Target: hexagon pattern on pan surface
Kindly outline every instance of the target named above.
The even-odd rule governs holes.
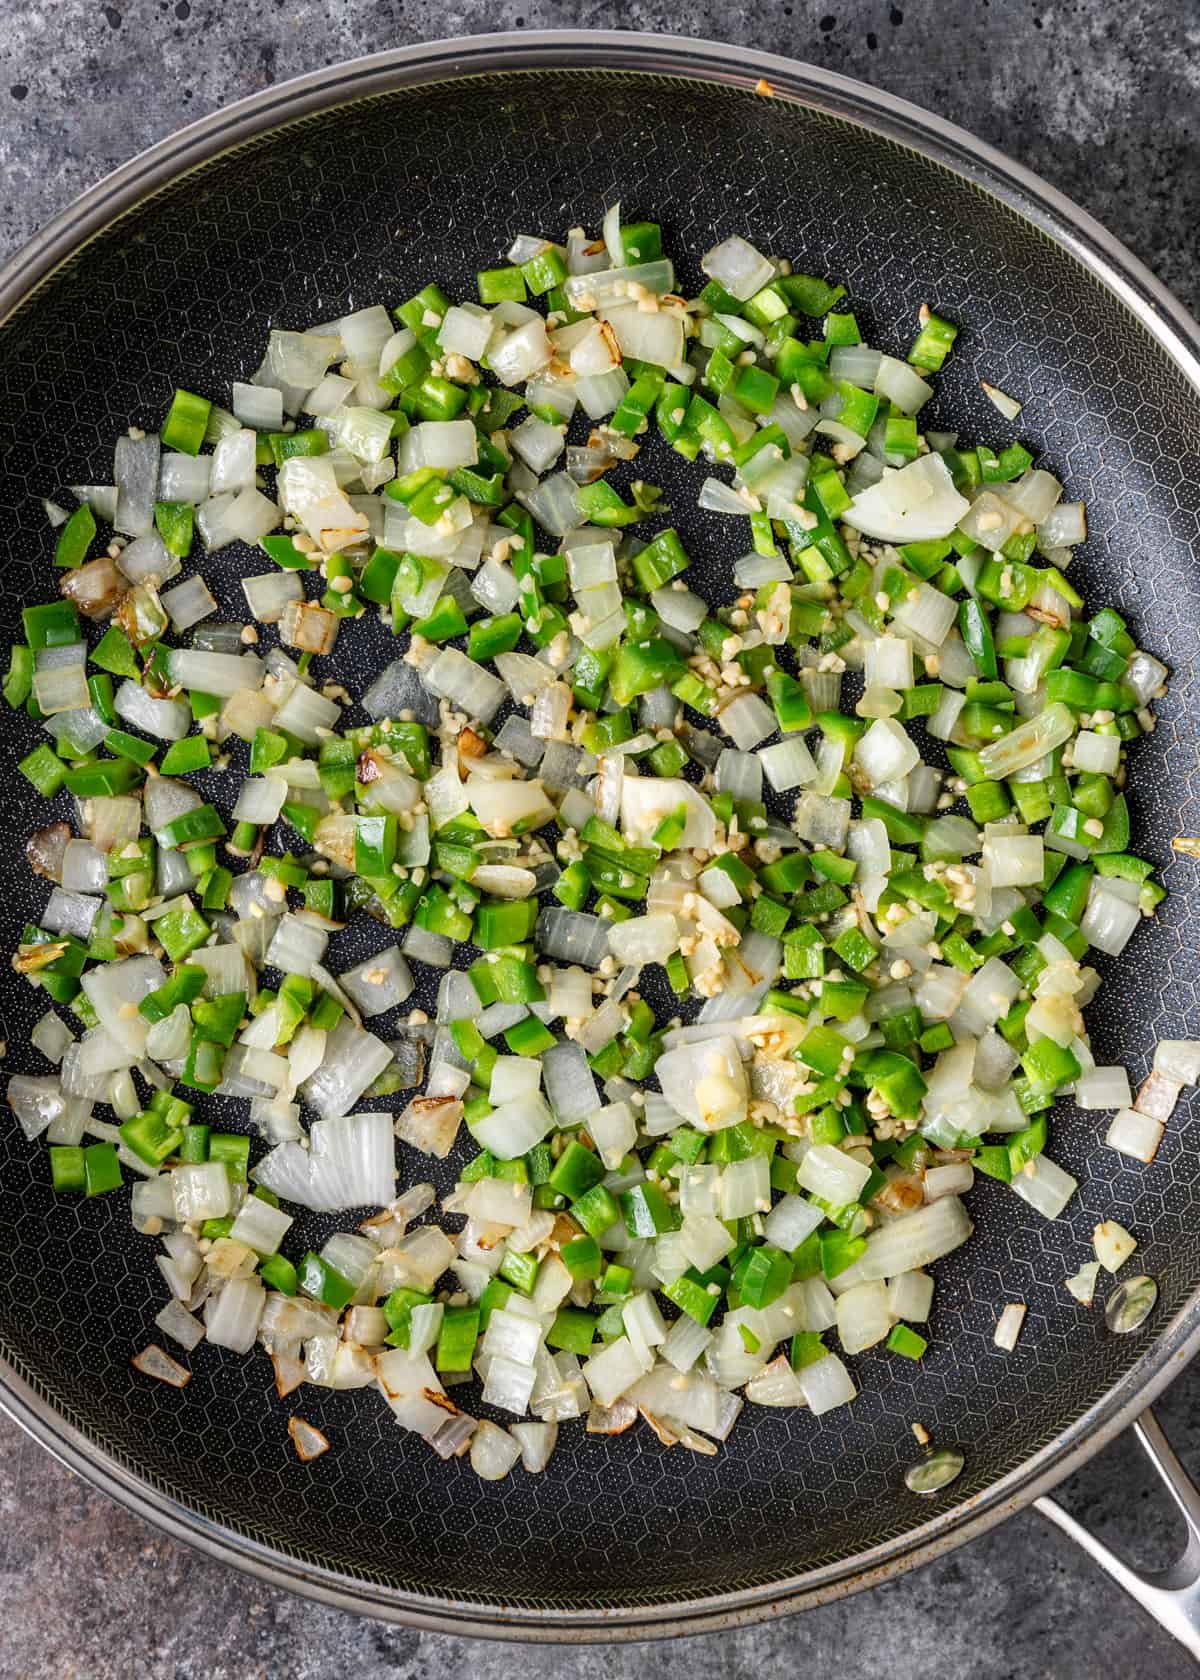
[[[1200,474],[1196,399],[1148,336],[1100,285],[1022,219],[915,154],[824,115],[728,90],[612,74],[603,79],[603,136],[581,130],[589,89],[567,73],[415,90],[300,124],[209,165],[97,239],[0,331],[0,497],[8,546],[3,628],[13,637],[20,604],[49,593],[51,547],[37,497],[111,477],[111,441],[128,425],[156,426],[176,383],[218,398],[257,365],[268,326],[301,327],[377,301],[396,303],[432,278],[469,296],[475,270],[499,260],[513,233],[594,226],[612,199],[660,220],[689,286],[712,239],[736,232],[844,281],[871,341],[896,350],[925,300],[965,326],[930,413],[935,424],[996,436],[996,416],[977,386],[986,377],[1026,403],[1017,431],[1089,506],[1091,535],[1077,562],[1091,599],[1111,601],[1182,678],[1135,759],[1130,788],[1137,829],[1152,857],[1167,858],[1172,833],[1200,831],[1197,723],[1185,676],[1200,629],[1194,566]],[[335,1447],[309,1469],[296,1465],[265,1357],[235,1358],[201,1344],[185,1395],[130,1376],[127,1356],[143,1343],[163,1293],[150,1245],[131,1231],[124,1197],[77,1206],[53,1201],[42,1156],[11,1126],[0,1131],[0,1213],[10,1234],[0,1285],[0,1347],[39,1391],[117,1459],[208,1516],[313,1564],[393,1588],[505,1604],[644,1605],[735,1590],[830,1564],[929,1520],[931,1506],[903,1490],[915,1423],[970,1450],[947,1501],[977,1495],[1093,1405],[1146,1346],[1151,1330],[1116,1338],[1066,1294],[1062,1280],[1089,1256],[1092,1224],[1111,1215],[1130,1225],[1163,1292],[1151,1329],[1183,1303],[1197,1278],[1185,1235],[1197,1229],[1199,1123],[1181,1107],[1150,1170],[1103,1149],[1095,1117],[1060,1111],[1051,1152],[1082,1181],[1066,1217],[1049,1225],[994,1183],[972,1194],[976,1241],[941,1264],[931,1350],[918,1370],[875,1351],[854,1361],[863,1393],[853,1406],[820,1419],[750,1407],[716,1460],[662,1450],[644,1429],[613,1441],[567,1431],[547,1474],[488,1485],[401,1435],[370,1396],[305,1390],[302,1410]],[[1101,1059],[1144,1073],[1155,1039],[1195,1030],[1200,959],[1185,930],[1193,864],[1178,859],[1164,873],[1173,895],[1154,924],[1139,931],[1091,1017]],[[656,463],[706,595],[728,599],[732,541],[720,518],[695,511],[695,474],[679,462]],[[338,677],[359,694],[395,644],[374,620],[348,627],[335,661]],[[27,1035],[41,1008],[35,993],[9,985],[0,1004],[12,1071],[41,1071]],[[251,557],[235,546],[205,569],[224,612],[241,617],[239,578]],[[21,874],[0,907],[0,931],[9,947],[43,898]],[[1016,1298],[1031,1308],[1017,1352],[1005,1356],[990,1343],[999,1306]],[[1,816],[7,857],[16,857],[45,805],[8,801]],[[455,1169],[401,1147],[403,1173],[450,1189]],[[390,936],[357,926],[334,947],[337,967],[358,960]],[[11,786],[34,731],[10,720],[4,745]],[[411,1003],[432,1004],[429,973]],[[300,1239],[329,1224],[306,1216]],[[649,122],[665,100],[671,122]]]

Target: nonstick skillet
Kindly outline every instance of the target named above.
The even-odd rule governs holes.
[[[562,32],[435,43],[341,65],[257,95],[156,146],[82,197],[0,272],[0,492],[5,539],[0,641],[14,639],[21,605],[48,592],[50,547],[38,498],[111,476],[111,442],[130,422],[157,425],[176,383],[217,395],[257,365],[269,326],[303,327],[376,301],[397,302],[433,277],[467,295],[476,268],[500,260],[514,233],[596,225],[611,200],[658,220],[685,269],[717,238],[737,231],[845,282],[868,338],[882,344],[928,300],[964,327],[930,415],[935,425],[995,430],[981,378],[1023,398],[1020,433],[1088,505],[1090,534],[1076,561],[1091,597],[1113,602],[1176,678],[1130,781],[1136,828],[1172,892],[1160,915],[1138,932],[1089,1018],[1100,1059],[1144,1076],[1157,1039],[1196,1031],[1199,958],[1190,861],[1171,858],[1171,836],[1200,832],[1200,716],[1190,672],[1199,630],[1200,332],[1179,305],[1102,228],[1044,184],[937,117],[830,73],[737,48],[652,36]],[[868,1585],[971,1537],[1051,1487],[1146,1408],[1200,1340],[1200,1120],[1181,1104],[1149,1169],[1100,1147],[1096,1118],[1067,1109],[1056,1121],[1056,1155],[1081,1183],[1066,1215],[1052,1223],[987,1183],[972,1194],[975,1241],[941,1264],[931,1352],[911,1371],[877,1353],[856,1360],[861,1399],[825,1417],[750,1407],[717,1459],[665,1450],[644,1430],[611,1441],[566,1429],[547,1473],[482,1484],[464,1463],[442,1464],[366,1396],[304,1390],[304,1412],[336,1445],[311,1468],[296,1463],[265,1358],[237,1359],[201,1344],[186,1395],[133,1378],[128,1365],[161,1302],[161,1280],[119,1197],[66,1206],[51,1195],[44,1154],[0,1126],[0,1396],[10,1412],[71,1467],[163,1528],[265,1578],[345,1607],[452,1632],[543,1639],[643,1638],[773,1615]],[[1153,1314],[1127,1335],[1071,1301],[1062,1280],[1089,1256],[1092,1224],[1110,1216],[1131,1227],[1159,1297]],[[4,719],[0,941],[10,949],[41,902],[20,852],[46,808],[14,771],[34,734]],[[8,1071],[44,1071],[28,1035],[40,1009],[34,993],[12,976],[0,988]],[[694,488],[672,512],[714,586],[735,556],[694,504]],[[915,1422],[964,1461],[958,1477],[925,1496],[911,1491]],[[385,630],[364,626],[339,649],[339,678],[358,693],[389,654]],[[1185,1565],[1164,1588],[1126,1580],[1185,1639],[1191,1610]],[[991,1345],[996,1310],[1016,1298],[1031,1308],[1015,1354]],[[248,552],[231,548],[205,574],[231,607]],[[1166,1478],[1178,1472],[1151,1420],[1144,1428]]]

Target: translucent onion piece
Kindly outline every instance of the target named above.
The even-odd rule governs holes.
[[[115,448],[114,478],[117,492],[116,505],[112,521],[115,530],[126,535],[139,536],[149,531],[153,524],[155,498],[158,480],[160,442],[157,434],[149,434],[139,438],[127,436],[118,439]]]
[[[1128,1107],[1121,1107],[1114,1116],[1104,1137],[1107,1146],[1146,1165],[1153,1161],[1165,1130],[1164,1124],[1159,1120]]]
[[[358,1006],[364,1018],[380,1014],[406,1000],[413,990],[413,979],[408,966],[397,946],[393,945],[342,974],[341,985]]]
[[[356,1028],[351,1021],[343,1020],[330,1032],[323,1065],[305,1081],[301,1089],[304,1099],[323,1117],[328,1118],[345,1114],[393,1059],[387,1045],[371,1034]]]
[[[1020,724],[1008,734],[984,746],[979,753],[986,776],[1001,779],[1035,762],[1068,740],[1075,728],[1075,718],[1069,708],[1055,701],[1035,716]]]
[[[131,1359],[131,1364],[142,1374],[175,1388],[184,1388],[191,1379],[192,1373],[173,1359],[155,1344],[150,1344]]]
[[[843,515],[843,521],[870,537],[897,544],[946,538],[969,511],[969,504],[956,490],[942,456],[931,453],[886,476],[880,483],[858,494]]]
[[[774,277],[774,268],[771,262],[742,237],[735,235],[726,239],[706,253],[701,259],[701,268],[710,278],[716,280],[734,297],[741,301],[748,300]]]

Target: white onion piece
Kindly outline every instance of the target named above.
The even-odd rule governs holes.
[[[806,1402],[815,1417],[837,1407],[850,1403],[857,1395],[858,1390],[845,1366],[836,1354],[829,1354],[804,1366],[795,1373]]]
[[[713,1038],[702,1044],[688,1044],[668,1051],[659,1059],[655,1070],[666,1099],[679,1114],[706,1131],[719,1129],[739,1122],[745,1115],[748,1098],[746,1075],[736,1041],[726,1032],[718,1031]]]
[[[27,1141],[33,1141],[65,1115],[71,1100],[54,1076],[38,1077],[15,1075],[8,1080],[7,1100]]]
[[[451,307],[443,318],[438,334],[438,344],[448,353],[461,355],[473,361],[479,360],[486,352],[495,328],[490,312],[477,304],[468,303]],[[380,373],[386,373],[407,347],[396,342],[405,335],[397,334],[390,338],[381,355]]]
[[[254,481],[257,440],[255,432],[248,427],[242,427],[221,440],[217,445],[212,458],[210,477],[210,495],[215,496],[231,492],[235,494],[253,486]]]
[[[182,633],[217,611],[217,604],[203,579],[197,576],[188,579],[171,590],[165,591],[160,596],[161,604],[167,612],[177,633]]]
[[[246,1353],[253,1346],[266,1301],[266,1290],[257,1278],[235,1278],[226,1282],[218,1294],[210,1296],[205,1308],[205,1320],[208,1341],[215,1346],[227,1348],[235,1352]]]
[[[896,544],[942,539],[950,534],[968,511],[969,504],[956,490],[945,462],[940,455],[928,454],[899,469],[857,496],[842,516],[844,522],[868,536]]]
[[[565,443],[564,428],[544,421],[531,414],[509,434],[511,447],[522,461],[539,475],[547,472],[562,452]]]
[[[944,687],[938,707],[926,724],[927,732],[936,739],[947,741],[952,739],[961,713],[966,704],[966,695],[949,687]]]
[[[360,1206],[386,1206],[395,1195],[395,1163],[391,1116],[378,1114],[356,1114],[313,1122],[309,1151],[294,1143],[283,1142],[252,1169],[254,1179],[287,1200],[322,1212]]]
[[[664,310],[645,312],[635,304],[625,307],[609,307],[604,312],[604,317],[616,338],[623,356],[667,368],[677,366],[683,359],[685,346],[683,323],[679,316]]]
[[[87,941],[101,905],[101,899],[84,893],[67,891],[56,885],[41,914],[40,925],[49,932],[65,933]]]
[[[289,913],[282,916],[266,955],[267,963],[283,972],[307,977],[311,975],[313,965],[321,963],[329,940],[329,933],[302,920],[299,916]]]
[[[184,687],[227,698],[244,688],[256,688],[261,685],[265,670],[262,660],[250,653],[235,655],[207,652],[200,649],[175,649],[168,651],[168,668],[172,681]]]
[[[1077,1187],[1076,1179],[1044,1155],[1039,1155],[1020,1172],[1014,1175],[1011,1187],[1013,1192],[1048,1219],[1058,1218]]]
[[[323,737],[321,733],[335,730],[341,716],[341,708],[338,703],[300,682],[295,682],[277,707],[274,716],[274,725],[310,745],[317,745]]]
[[[414,427],[407,436],[412,438],[420,456],[418,464],[451,471],[458,468],[474,466],[478,460],[478,435],[472,422],[464,421],[425,421]]]
[[[79,659],[72,657],[70,662],[54,662],[45,659],[43,652],[39,651],[33,681],[33,695],[43,714],[86,711],[90,705],[85,666]]]
[[[1095,1067],[1080,1076],[1075,1085],[1074,1099],[1078,1107],[1085,1110],[1122,1109],[1132,1106],[1132,1098],[1127,1071],[1118,1066]]]
[[[235,1242],[241,1242],[261,1256],[276,1253],[283,1238],[294,1222],[291,1216],[256,1196],[249,1196],[243,1203],[230,1230],[230,1239]]]
[[[158,465],[158,496],[164,502],[203,502],[208,495],[208,485],[212,476],[212,455],[177,455],[165,454]]]
[[[1025,835],[1003,836],[994,833],[984,844],[982,853],[984,864],[989,870],[993,887],[1036,886],[1041,882],[1045,867],[1043,842],[1040,835]]]
[[[1104,1139],[1108,1147],[1147,1164],[1153,1161],[1165,1130],[1164,1124],[1159,1120],[1127,1107],[1121,1107],[1114,1116]]]
[[[672,914],[655,914],[629,918],[610,926],[608,936],[609,951],[620,963],[641,966],[648,963],[664,963],[678,946],[679,934],[678,924]]]
[[[724,1222],[769,1212],[770,1198],[769,1164],[764,1155],[755,1156],[729,1163],[722,1174],[719,1192],[720,1217]]]
[[[304,590],[298,574],[292,571],[279,570],[275,572],[242,578],[242,587],[251,615],[261,623],[277,623],[282,616],[288,602],[304,600]]]
[[[1099,877],[1095,877],[1089,892],[1088,903],[1079,924],[1081,932],[1092,946],[1114,956],[1120,955],[1141,921],[1141,913],[1136,903],[1131,904],[1117,893],[1107,889],[1112,884]]]
[[[480,1419],[471,1438],[470,1457],[471,1467],[483,1481],[501,1481],[522,1457],[522,1447],[507,1431],[485,1419]]]
[[[534,937],[539,950],[554,960],[596,969],[608,954],[609,923],[598,917],[566,909],[546,908],[539,915]]]
[[[601,232],[608,262],[615,267],[619,267],[625,260],[624,246],[620,234],[620,201],[617,200],[605,210],[601,226]]]
[[[1015,1349],[1027,1311],[1026,1306],[1022,1303],[1010,1303],[1005,1306],[999,1316],[993,1336],[993,1344],[1010,1353]]]
[[[572,373],[577,376],[592,377],[603,375],[619,364],[620,356],[612,338],[602,330],[599,321],[586,319],[555,332],[554,338],[560,354],[565,348]]]
[[[122,575],[132,583],[148,583],[155,586],[178,575],[182,569],[182,564],[178,557],[168,551],[156,529],[133,539],[117,556],[116,564]]]
[[[523,1467],[528,1473],[539,1473],[545,1469],[557,1442],[558,1426],[556,1422],[539,1422],[525,1421],[510,1425],[510,1432],[519,1445]]]
[[[918,750],[902,725],[889,718],[878,718],[872,722],[855,747],[854,758],[870,784],[875,786],[903,776],[919,762]]]
[[[891,401],[899,412],[906,415],[916,414],[933,395],[933,389],[911,365],[894,357],[883,355],[879,361],[873,382],[875,392]]]
[[[725,706],[717,717],[719,725],[741,751],[750,751],[776,731],[777,723],[773,712],[758,695],[741,694]]]
[[[543,480],[532,492],[520,491],[517,499],[525,505],[538,523],[554,536],[563,537],[579,523],[577,486],[567,473],[561,472]]]
[[[502,1106],[474,1124],[474,1136],[481,1147],[489,1149],[500,1159],[513,1159],[525,1153],[543,1140],[555,1126],[555,1119],[545,1101],[536,1094]]]
[[[732,235],[708,251],[701,259],[701,267],[704,273],[721,284],[733,297],[745,302],[774,278],[774,265],[745,239],[737,235]]]
[[[48,718],[45,723],[46,731],[53,736],[61,753],[69,757],[90,752],[105,740],[110,728],[104,718],[90,706],[73,710],[58,712]]]
[[[863,344],[853,345],[838,345],[830,353],[828,365],[831,376],[836,381],[843,380],[869,390],[873,386],[883,358],[883,353]]]
[[[118,492],[116,485],[73,485],[68,488],[81,504],[88,505],[98,517],[106,523],[112,525],[115,518]],[[207,472],[207,461],[204,468]]]
[[[979,753],[983,767],[989,777],[1000,779],[1034,762],[1064,743],[1074,733],[1075,719],[1069,709],[1060,702],[1055,702],[1001,738],[984,746]]]
[[[328,366],[337,356],[342,343],[334,330],[323,334],[273,329],[269,334],[267,351],[263,369],[265,383],[309,389],[316,385]]]
[[[364,1018],[380,1014],[406,1000],[414,989],[412,975],[397,946],[394,945],[341,974],[341,985],[358,1006]]]
[[[114,698],[114,709],[120,718],[134,727],[158,738],[172,741],[181,739],[189,733],[192,722],[190,707],[184,701],[154,698],[132,680],[126,679],[119,688]]]
[[[91,1003],[102,1027],[121,1045],[136,1057],[143,1054],[149,1023],[137,1011],[136,1007],[147,994],[165,983],[165,974],[158,960],[149,956],[133,956],[120,961],[106,964],[84,975],[81,984]],[[128,1003],[135,1006],[131,1014],[125,1013]]]
[[[146,785],[144,796],[145,820],[147,826],[154,832],[177,818],[199,807],[202,801],[198,793],[186,783],[165,777],[154,777]],[[120,696],[118,692],[117,710],[121,716]]]
[[[1137,1242],[1130,1232],[1113,1219],[1097,1223],[1093,1232],[1093,1245],[1098,1261],[1109,1273],[1116,1273],[1136,1249]]]
[[[234,381],[232,388],[231,404],[233,413],[243,427],[269,431],[281,431],[284,419],[283,394],[280,389],[267,386],[243,383]]]
[[[892,1318],[889,1308],[887,1287],[882,1280],[873,1280],[853,1286],[838,1296],[836,1306],[838,1335],[847,1354],[859,1353],[883,1340],[891,1330]]]
[[[1038,523],[1038,540],[1043,548],[1073,547],[1085,541],[1087,534],[1086,510],[1083,502],[1059,503],[1050,509]]]
[[[582,1364],[583,1376],[596,1402],[603,1407],[610,1407],[643,1376],[653,1363],[653,1356],[648,1353],[641,1353],[627,1336],[620,1336]]]
[[[1159,1042],[1155,1051],[1153,1065],[1154,1071],[1179,1084],[1195,1085],[1200,1078],[1200,1040],[1165,1040]]]
[[[57,1066],[73,1040],[70,1030],[60,1018],[51,1011],[37,1021],[30,1035],[32,1045]]]
[[[502,384],[512,386],[528,379],[547,365],[552,359],[553,351],[543,319],[537,317],[515,328],[497,342],[492,343],[489,350],[489,360],[493,373]]]
[[[131,1359],[130,1363],[142,1374],[173,1387],[183,1389],[190,1381],[193,1373],[173,1359],[155,1344],[150,1344]]]
[[[920,1269],[965,1243],[971,1234],[973,1226],[964,1206],[955,1196],[946,1196],[871,1233],[867,1238],[867,1249],[856,1265],[859,1276],[865,1280],[893,1277],[903,1272]]]
[[[117,532],[136,537],[148,532],[153,526],[155,494],[158,482],[160,447],[159,437],[152,433],[139,438],[127,436],[118,439],[115,448],[114,474],[117,496],[112,522]]]
[[[566,1122],[590,1115],[600,1107],[595,1087],[595,1080],[585,1054],[579,1046],[568,1040],[558,1043],[541,1057],[546,1099],[559,1121]]]
[[[581,312],[588,312],[620,306],[638,298],[639,290],[659,296],[673,290],[675,281],[673,266],[669,259],[661,258],[643,264],[625,265],[615,261],[612,268],[586,275],[571,275],[564,283],[564,292],[571,307]]]
[[[576,387],[579,403],[590,420],[599,420],[613,413],[629,389],[629,379],[622,368],[617,367],[606,373],[578,378]]]
[[[163,1063],[182,1058],[186,1056],[191,1036],[191,1020],[185,1005],[180,1004],[167,1018],[151,1025],[147,1036],[146,1053],[152,1059]]]
[[[818,1144],[809,1149],[799,1164],[797,1176],[801,1186],[822,1199],[837,1205],[855,1201],[870,1177],[870,1168],[836,1147],[826,1144]]]
[[[1007,420],[1015,420],[1020,414],[1022,405],[997,387],[985,381],[980,381],[981,388],[989,399]]]
[[[934,1286],[932,1277],[923,1271],[915,1270],[899,1274],[888,1282],[888,1307],[893,1319],[901,1319],[911,1323],[922,1323],[928,1320],[933,1300]]]
[[[204,1337],[205,1333],[204,1325],[193,1315],[179,1299],[173,1297],[155,1317],[154,1322],[167,1336],[189,1351],[195,1348]]]
[[[444,647],[425,675],[426,686],[434,693],[448,700],[457,708],[485,724],[490,723],[505,698],[505,684],[456,649]]]
[[[964,1194],[973,1187],[975,1174],[970,1162],[955,1162],[943,1166],[928,1168],[925,1174],[924,1187],[925,1201],[931,1204],[944,1196]]]
[[[324,1063],[301,1086],[301,1095],[324,1119],[344,1115],[393,1059],[389,1047],[371,1034],[356,1028],[351,1021],[344,1019],[329,1033]]]

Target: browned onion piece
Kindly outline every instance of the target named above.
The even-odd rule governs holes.
[[[287,1354],[276,1353],[271,1355],[275,1376],[275,1386],[280,1399],[284,1399],[304,1383],[306,1372],[304,1361]]]
[[[128,581],[121,575],[112,559],[105,555],[88,562],[65,574],[60,585],[61,593],[75,604],[79,611],[87,618],[101,618],[110,615],[129,589]]]
[[[445,1460],[454,1457],[460,1457],[468,1451],[477,1425],[477,1420],[466,1413],[460,1412],[446,1420],[428,1440],[429,1444],[438,1455]]]
[[[298,1416],[294,1416],[288,1419],[288,1431],[297,1454],[303,1463],[310,1463],[329,1449],[330,1442],[319,1429]]]
[[[156,1344],[151,1344],[131,1359],[131,1364],[141,1373],[175,1388],[182,1389],[191,1381],[192,1373],[168,1355]]]
[[[633,1426],[638,1416],[638,1409],[635,1402],[623,1395],[609,1409],[593,1403],[587,1416],[586,1433],[611,1435],[623,1433]]]
[[[34,873],[56,883],[61,883],[62,866],[65,850],[72,837],[70,826],[63,822],[56,822],[36,831],[26,843],[26,858]]]

